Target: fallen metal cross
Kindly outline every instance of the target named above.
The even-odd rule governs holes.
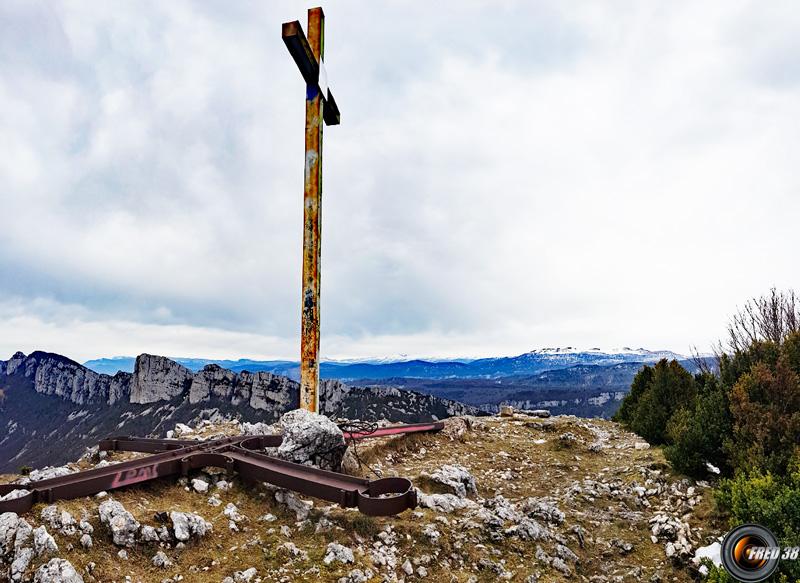
[[[324,15],[321,8],[308,9],[308,36],[307,39],[298,20],[282,24],[282,38],[299,69],[306,83],[305,160],[304,181],[304,216],[301,345],[301,372],[300,407],[314,412],[318,410],[319,390],[320,298],[321,214],[323,121],[328,125],[339,125],[340,115],[337,105],[329,88],[324,63]]]
[[[190,471],[212,466],[238,473],[243,480],[251,483],[264,482],[348,507],[354,507],[366,515],[389,516],[417,507],[416,491],[408,478],[392,477],[370,480],[315,468],[279,459],[258,451],[282,445],[282,435],[263,436],[235,436],[204,441],[126,437],[111,437],[100,442],[99,449],[106,451],[134,451],[154,454],[145,457],[23,485],[19,484],[0,484],[0,497],[17,490],[28,490],[23,496],[0,502],[0,513],[9,512],[23,513],[39,502],[51,503],[56,500],[82,497],[176,475],[187,476]],[[441,422],[384,427],[368,432],[343,432],[347,440],[422,432],[440,431],[445,425]]]

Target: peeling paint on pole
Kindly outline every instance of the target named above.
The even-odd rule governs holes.
[[[329,87],[324,65],[324,15],[321,8],[313,8],[308,11],[308,37],[306,38],[298,21],[284,23],[282,30],[283,40],[306,82],[305,155],[304,178],[304,206],[301,336],[301,374],[300,407],[316,412],[319,407],[320,288],[321,239],[322,153],[323,124],[336,125],[340,123],[340,113]]]
[[[320,327],[320,290],[322,163],[323,114],[324,102],[319,87],[308,85],[306,97],[304,207],[303,266],[302,284],[301,367],[300,407],[316,412],[319,407],[319,365]],[[321,7],[308,10],[308,44],[318,63],[324,58],[324,17]]]

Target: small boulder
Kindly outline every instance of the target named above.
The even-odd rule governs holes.
[[[99,505],[99,513],[101,522],[109,528],[112,534],[113,543],[119,546],[132,547],[136,542],[136,537],[140,529],[140,523],[134,518],[132,514],[125,509],[121,503],[113,500],[108,500]]]
[[[237,506],[232,503],[228,503],[222,513],[232,522],[237,523],[245,520],[246,517],[240,513]]]
[[[157,530],[153,526],[145,525],[141,527],[139,538],[140,541],[146,543],[156,543],[160,541],[160,538]]]
[[[170,516],[173,526],[173,531],[176,539],[181,542],[185,542],[193,538],[199,538],[204,536],[212,530],[212,525],[200,516],[194,513],[174,512],[170,512]]]
[[[339,579],[337,583],[367,583],[373,576],[372,570],[368,569],[365,572],[360,569],[354,569],[348,573],[348,575]]]
[[[54,558],[37,570],[34,577],[34,583],[84,583],[83,579],[70,562],[59,558]]]
[[[10,577],[12,582],[22,581],[25,572],[30,564],[34,554],[33,548],[26,547],[17,550],[15,557],[10,567]]]
[[[355,559],[353,551],[349,548],[336,542],[332,542],[328,544],[323,561],[327,566],[334,562],[349,563],[353,563]]]
[[[0,502],[13,500],[27,495],[31,492],[25,489],[16,489],[0,497]]]
[[[46,527],[42,525],[33,530],[34,551],[37,557],[47,553],[53,553],[58,551],[58,547],[53,537],[47,531]]]
[[[289,461],[330,470],[338,470],[341,466],[342,459],[347,448],[342,431],[335,423],[325,416],[302,409],[286,412],[281,418],[279,424],[282,429],[283,441],[277,449],[277,457]]]
[[[233,579],[235,583],[248,583],[256,576],[257,572],[256,568],[252,567],[251,568],[241,571],[236,572]]]
[[[453,494],[434,494],[428,495],[418,491],[418,502],[419,506],[429,508],[435,511],[443,513],[449,513],[475,504],[467,498],[460,498]]]
[[[313,507],[313,502],[300,499],[294,492],[286,490],[277,490],[274,494],[275,499],[278,503],[285,504],[289,510],[295,512],[297,520],[300,521],[305,520],[308,516],[310,511]]]
[[[458,465],[443,465],[431,474],[423,474],[423,476],[450,489],[456,496],[463,498],[469,495],[473,495],[477,494],[477,487],[475,478],[464,466]]]
[[[0,515],[0,559],[8,556],[13,549],[16,532],[20,521],[18,515],[12,512],[7,512]]]
[[[19,519],[17,526],[14,542],[14,548],[17,554],[23,547],[28,547],[33,537],[33,528],[25,519]]]
[[[172,565],[172,561],[168,557],[163,551],[158,551],[151,561],[153,565],[158,568],[166,569]]]

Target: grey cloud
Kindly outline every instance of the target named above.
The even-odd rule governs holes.
[[[792,83],[772,82],[792,73],[785,59],[799,25],[794,7],[752,3],[736,11],[726,3],[652,5],[474,2],[457,4],[352,2],[327,4],[327,65],[343,115],[343,125],[325,129],[323,284],[323,337],[335,350],[353,353],[402,342],[393,352],[415,353],[414,347],[483,352],[556,343],[596,345],[644,344],[681,350],[712,341],[734,305],[772,285],[793,284],[786,253],[798,242],[791,218],[800,210],[789,194],[799,187],[790,153],[796,151],[798,107]],[[122,327],[142,339],[158,324],[174,342],[188,342],[182,328],[196,329],[210,350],[235,333],[237,350],[253,341],[293,354],[299,325],[302,165],[303,84],[277,33],[281,21],[305,16],[300,2],[52,3],[9,3],[0,8],[0,209],[0,300],[42,321],[43,342],[73,319],[121,352],[126,345],[112,330]],[[0,334],[14,344],[13,329],[0,315]],[[755,247],[738,237],[743,230],[762,243]],[[191,346],[182,344],[167,353],[190,354]],[[783,209],[769,221],[760,208]],[[694,261],[696,253],[714,254],[714,261]],[[735,279],[743,262],[755,267]]]

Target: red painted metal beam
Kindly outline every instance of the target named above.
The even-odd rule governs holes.
[[[437,432],[444,429],[444,422],[435,422],[432,423],[405,424],[378,428],[373,431],[360,431],[350,432],[344,431],[345,439],[356,439],[373,438],[422,432]]]

